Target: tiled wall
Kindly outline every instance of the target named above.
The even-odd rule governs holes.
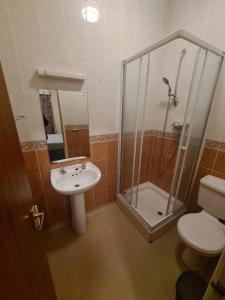
[[[90,136],[118,132],[119,118],[120,78],[120,66],[121,60],[126,58],[163,37],[167,14],[166,10],[167,0],[97,0],[93,1],[83,0],[1,0],[0,5],[0,56],[14,114],[19,115],[25,115],[25,117],[16,123],[21,142],[44,139],[44,132],[39,100],[38,88],[87,91],[88,95],[88,101],[90,128]],[[83,73],[87,76],[83,85],[73,81],[40,79],[35,72],[39,67],[65,73]],[[81,10],[87,5],[97,5],[99,12],[99,21],[95,23],[88,23],[82,17]]]
[[[65,125],[64,128],[65,135],[67,148],[68,156],[69,157],[87,156],[88,157],[90,156],[89,149],[89,134],[88,125]]]
[[[140,173],[140,184],[149,181],[165,191],[169,193],[171,188],[177,154],[179,139],[181,135],[167,132],[164,135],[162,131],[154,130],[149,130],[144,132],[142,151]],[[207,174],[211,174],[225,179],[225,143],[223,143],[212,141],[207,141],[205,146],[197,176],[195,181],[189,208],[192,210],[198,209],[197,204],[198,187],[200,178]],[[178,199],[183,202],[187,200],[190,184],[191,183],[190,179],[193,169],[193,162],[197,155],[199,147],[198,141],[191,139],[188,149],[180,184],[178,195]],[[134,134],[130,133],[123,137],[124,160],[122,166],[122,185],[124,190],[131,188],[132,178],[132,173],[133,151],[131,150],[134,146]],[[139,156],[138,149],[141,144],[137,141],[137,154],[136,158],[138,163]],[[134,176],[134,186],[138,181],[138,177]],[[135,173],[137,174],[139,168],[136,168]]]
[[[224,33],[225,11],[225,1],[199,0],[200,1],[193,0],[185,1],[187,0],[170,0],[170,20],[168,28],[168,33],[171,33],[181,28],[205,40],[221,50],[225,50],[225,37]],[[222,68],[218,82],[214,99],[207,127],[206,136],[207,139],[219,141],[225,141],[225,132],[224,128],[225,120],[225,75],[224,68]]]
[[[45,219],[45,225],[48,226],[64,220],[70,218],[70,202],[68,197],[56,193],[53,189],[50,182],[50,170],[58,165],[49,163],[48,152],[43,143],[34,142],[21,144],[27,173],[33,195],[34,203],[38,204],[39,208],[45,211],[46,218]],[[114,200],[115,198],[117,187],[117,153],[118,145],[117,134],[109,135],[92,137],[90,146],[91,154],[90,158],[86,161],[92,161],[101,170],[102,178],[95,188],[85,193],[86,203],[86,209],[89,210],[103,204]],[[65,165],[69,165],[79,163],[79,161],[72,161],[74,162],[65,163]]]
[[[38,206],[46,212],[46,216],[45,225],[48,226],[70,218],[70,203],[69,198],[56,193],[51,186],[50,179],[50,170],[58,165],[49,163],[48,153],[44,143],[34,143],[24,143],[22,147],[26,168],[33,195],[34,201]],[[164,137],[157,131],[147,131],[144,136],[140,176],[140,182],[150,181],[151,182],[168,192],[170,188],[173,175],[173,170],[177,152],[178,138],[176,135],[169,134]],[[91,210],[105,203],[115,200],[117,188],[118,139],[117,134],[114,135],[93,136],[91,139],[90,149],[91,155],[87,161],[91,161],[98,166],[102,174],[102,178],[95,188],[85,193],[86,205],[86,210]],[[220,178],[225,179],[225,143],[216,141],[206,140],[205,146],[193,188],[189,206],[192,211],[199,210],[197,204],[199,184],[199,180],[206,175],[210,174]],[[127,168],[128,173],[123,176],[124,180],[123,185],[124,189],[130,187],[131,169]],[[127,152],[126,160],[130,166],[132,150]],[[178,197],[181,201],[184,191],[181,185],[180,193]],[[127,146],[131,146],[132,140],[127,138]],[[69,165],[79,163],[79,161],[75,161],[64,164]],[[186,181],[184,180],[184,189],[186,186]]]
[[[44,143],[31,143],[22,143],[22,148],[28,177],[33,195],[34,203],[38,204],[39,208],[46,212],[45,225],[49,226],[70,218],[70,202],[68,197],[56,193],[51,186],[50,179],[50,172],[51,168],[56,168],[57,164],[50,164],[48,158],[48,153]],[[176,157],[177,144],[178,140],[176,136],[171,134],[163,138],[158,131],[147,131],[144,137],[140,176],[140,182],[150,181],[158,186],[168,192],[170,187],[173,174],[173,170]],[[117,188],[117,167],[118,159],[117,155],[118,149],[118,143],[117,135],[96,136],[91,138],[90,151],[92,156],[86,161],[91,161],[100,168],[103,177],[95,188],[85,193],[86,205],[86,210],[91,210],[105,203],[115,200]],[[206,140],[204,149],[195,181],[193,188],[189,207],[193,212],[199,209],[197,204],[199,185],[200,179],[206,175],[210,174],[220,178],[225,179],[225,143],[210,140]],[[124,187],[129,188],[129,180],[131,173],[129,167],[125,177]],[[79,163],[79,161],[75,161],[64,164],[69,165]],[[126,158],[129,162],[131,151],[129,151]],[[178,199],[182,200],[182,194],[181,192]],[[128,145],[132,140],[127,139]]]
[[[200,163],[194,186],[193,188],[191,200],[190,205],[191,210],[199,209],[198,208],[197,203],[199,187],[199,182],[201,178],[209,174],[220,178],[225,179],[225,143],[223,142],[216,141],[210,140],[206,140],[204,149]]]
[[[142,159],[141,163],[140,180],[141,182],[150,181],[159,187],[168,192],[170,190],[173,173],[174,168],[175,164],[177,151],[179,140],[180,135],[168,133],[163,137],[162,132],[157,131],[153,131],[148,135],[144,135],[143,146]]]
[[[149,181],[166,191],[169,192],[173,175],[173,171],[175,164],[178,144],[180,135],[173,134],[171,133],[167,133],[163,136],[162,132],[154,130],[145,131],[143,139],[141,162],[140,173],[140,183],[144,182]],[[134,139],[132,134],[129,134],[124,137],[123,142],[124,149],[123,176],[123,188],[126,189],[130,187],[131,183],[131,172],[133,156],[133,147]],[[137,153],[141,145],[137,141]],[[134,178],[134,184],[136,184],[138,178]],[[139,154],[137,154],[136,158],[138,163]]]

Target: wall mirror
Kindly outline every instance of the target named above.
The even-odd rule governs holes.
[[[90,155],[89,144],[89,135],[87,94],[83,92],[39,89],[40,102],[48,150],[50,163],[63,159],[83,156],[87,157]]]

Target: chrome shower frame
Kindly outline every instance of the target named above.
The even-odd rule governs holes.
[[[136,59],[137,58],[155,50],[162,46],[163,46],[174,40],[179,39],[183,39],[188,41],[206,50],[208,50],[223,58],[224,58],[225,54],[225,52],[219,49],[199,38],[193,35],[186,31],[181,29],[163,39],[158,42],[157,42],[134,55],[127,59],[123,61],[122,60],[122,65],[126,64]]]
[[[186,49],[183,49],[180,55],[179,62],[178,66],[176,79],[175,83],[174,96],[174,105],[176,106],[178,103],[177,92],[178,86],[180,75],[182,65],[184,57],[186,53]]]
[[[219,75],[225,54],[225,52],[213,46],[201,39],[183,30],[179,30],[158,42],[143,50],[134,55],[127,59],[121,62],[121,86],[120,117],[119,140],[118,155],[119,159],[118,166],[117,196],[117,200],[119,205],[122,209],[131,219],[134,224],[141,230],[150,242],[161,232],[162,232],[176,221],[178,217],[187,211],[185,207],[179,211],[175,212],[174,214],[158,224],[155,228],[151,228],[146,222],[132,207],[133,206],[127,204],[120,192],[121,178],[121,146],[123,111],[123,100],[125,96],[125,86],[126,84],[124,79],[126,75],[126,70],[125,65],[135,60],[144,56],[144,55],[148,55],[149,61],[150,59],[151,52],[177,39],[182,39],[188,41],[202,49],[209,51],[221,57],[221,64],[216,77],[215,83],[217,83]],[[192,187],[196,174],[197,167],[199,163],[199,160],[196,164],[195,170],[192,181],[191,186]],[[181,134],[181,140],[185,133],[186,126],[183,126]],[[214,89],[211,95],[210,102],[211,104],[214,96],[215,90]],[[180,141],[178,151],[181,151],[182,146],[182,141]],[[171,196],[168,200],[168,204],[167,211],[170,204]],[[132,178],[134,178],[134,167],[132,170]],[[175,179],[175,175],[176,167],[175,167],[173,183]],[[142,149],[142,144],[143,140],[142,138],[140,149]],[[180,59],[178,68],[179,70],[180,64],[181,60]],[[203,147],[201,145],[200,154]],[[140,173],[140,163],[138,172]],[[138,175],[138,183],[139,181],[139,173]],[[180,80],[178,77],[176,81]],[[204,138],[203,136],[202,140],[203,142]]]

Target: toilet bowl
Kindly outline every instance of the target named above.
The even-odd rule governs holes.
[[[225,225],[221,223],[218,218],[225,220],[225,180],[220,179],[210,175],[208,175],[200,180],[200,185],[198,199],[198,204],[204,209],[199,213],[193,213],[187,214],[181,217],[178,222],[177,225],[178,232],[186,247],[182,255],[183,261],[190,269],[197,270],[201,269],[204,265],[208,257],[212,257],[221,254],[225,245]]]
[[[189,268],[196,271],[202,269],[206,263],[208,257],[217,256],[222,253],[223,249],[225,246],[225,229],[223,224],[219,222],[216,218],[211,215],[204,210],[199,213],[195,213],[187,214],[180,218],[177,225],[178,232],[186,247],[182,255],[183,261]]]

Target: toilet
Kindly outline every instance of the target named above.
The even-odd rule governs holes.
[[[182,255],[183,261],[191,270],[200,270],[205,265],[207,258],[220,255],[225,245],[225,226],[218,220],[225,220],[225,180],[209,175],[207,175],[200,180],[200,184],[198,198],[198,205],[204,209],[200,212],[187,214],[181,217],[178,222],[177,225],[178,232],[186,247]]]

